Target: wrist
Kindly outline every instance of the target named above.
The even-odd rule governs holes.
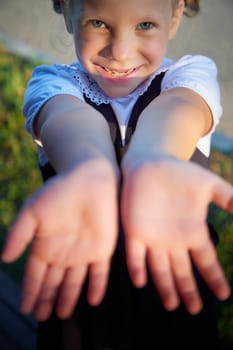
[[[130,152],[125,155],[122,161],[121,166],[123,174],[130,173],[128,172],[134,171],[139,168],[152,164],[154,165],[157,164],[167,161],[177,160],[179,158],[174,155],[173,154],[162,151],[158,152],[134,152],[130,153]]]
[[[116,163],[111,161],[107,158],[101,157],[88,157],[90,158],[86,158],[68,169],[65,169],[59,173],[74,179],[81,173],[85,173],[85,174],[87,178],[98,178],[103,177],[115,179],[116,182],[118,182],[119,176],[119,170]]]

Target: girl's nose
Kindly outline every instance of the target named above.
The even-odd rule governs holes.
[[[113,60],[121,62],[124,62],[128,60],[132,54],[133,50],[133,39],[126,33],[121,33],[121,34],[113,36],[111,39],[110,48],[109,46],[110,51],[110,55]]]

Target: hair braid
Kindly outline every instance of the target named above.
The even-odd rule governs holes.
[[[192,17],[196,15],[199,12],[200,8],[200,0],[185,0],[185,7],[184,14],[188,16],[188,17]]]

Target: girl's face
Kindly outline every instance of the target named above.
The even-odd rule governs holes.
[[[107,95],[113,97],[121,97],[129,94],[150,75],[159,68],[166,53],[168,41],[173,38],[179,25],[180,19],[182,15],[184,2],[180,0],[178,6],[175,11],[172,11],[172,0],[72,0],[72,7],[63,9],[68,30],[73,33],[77,58],[93,78]]]

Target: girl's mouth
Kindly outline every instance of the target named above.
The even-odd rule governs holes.
[[[133,68],[126,70],[123,71],[113,70],[106,67],[102,67],[106,72],[114,77],[124,77],[129,75],[135,71],[135,68]]]
[[[115,82],[120,81],[126,81],[135,75],[135,71],[136,72],[141,68],[139,67],[121,70],[110,68],[97,64],[96,65],[97,69],[102,76],[107,79],[115,81]]]

